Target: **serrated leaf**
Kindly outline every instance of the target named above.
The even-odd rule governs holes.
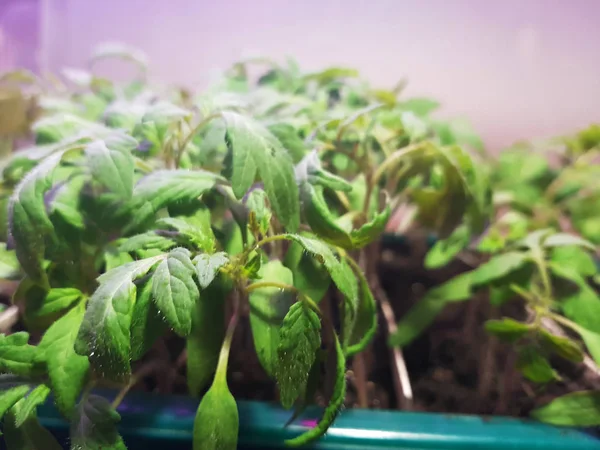
[[[131,317],[136,295],[136,287],[133,282],[137,278],[143,276],[156,264],[165,258],[164,254],[122,265],[98,277],[99,286],[91,297],[75,342],[75,351],[80,355],[88,357],[93,369],[105,378],[119,382],[127,380],[130,375],[131,343]]]
[[[49,205],[48,211],[52,219],[54,214],[58,214],[62,219],[74,227],[82,230],[85,226],[84,217],[79,207],[80,199],[80,194],[86,182],[86,177],[83,175],[74,175],[67,181],[53,188],[50,192],[52,198],[45,197]]]
[[[303,140],[302,140],[293,126],[285,123],[276,123],[268,127],[269,131],[280,141],[282,145],[291,155],[294,163],[299,162],[304,156],[308,149]]]
[[[117,429],[117,425],[120,420],[120,416],[106,399],[96,395],[85,395],[76,407],[70,430],[71,450],[126,450],[126,447]]]
[[[463,250],[467,247],[470,241],[470,234],[468,228],[465,226],[459,226],[448,238],[441,240],[437,240],[431,249],[426,253],[424,264],[427,269],[433,269],[443,267],[451,261]]]
[[[204,396],[199,406],[194,420],[193,437],[193,450],[236,450],[238,438],[239,420],[237,404],[234,398],[228,389],[226,381],[216,380]]]
[[[411,308],[407,314],[403,316],[401,320],[398,324],[397,331],[389,337],[388,342],[391,346],[403,347],[407,345],[417,337],[429,326],[448,303],[464,301],[470,299],[472,295],[472,272],[468,272],[455,277],[447,282],[428,291],[422,299]]]
[[[135,225],[141,224],[159,210],[169,205],[196,199],[214,187],[216,183],[223,181],[221,177],[209,172],[198,170],[193,171],[183,170],[157,170],[139,180],[134,188],[132,199],[123,210],[128,211],[137,211],[137,215],[133,223]]]
[[[472,282],[474,286],[481,286],[486,285],[519,269],[528,261],[529,255],[524,252],[517,252],[513,251],[494,256],[488,261],[480,266],[472,272]]]
[[[160,316],[158,311],[152,299],[152,278],[143,282],[142,286],[138,286],[136,301],[133,309],[131,321],[131,355],[133,362],[142,358],[160,336],[166,331],[167,327],[164,321]]]
[[[179,248],[171,251],[155,270],[153,278],[152,292],[153,300],[160,313],[177,334],[184,337],[190,334],[192,323],[192,313],[195,303],[199,302],[200,294],[193,277],[195,270],[189,251]]]
[[[320,334],[321,324],[319,316],[301,301],[291,306],[283,321],[280,331],[280,337],[277,351],[279,359],[275,372],[275,377],[279,386],[281,402],[284,408],[288,409],[292,407],[297,398],[305,392],[309,372],[315,360],[315,353],[322,343]]]
[[[55,397],[56,404],[60,412],[66,417],[70,417],[78,397],[85,384],[88,375],[90,364],[87,357],[75,354],[74,346],[78,331],[85,312],[85,307],[83,303],[75,307],[64,316],[55,322],[46,332],[42,338],[39,347],[43,352],[43,360],[47,367],[49,382]]]
[[[62,450],[62,446],[58,443],[52,434],[45,428],[41,426],[35,414],[32,410],[26,420],[22,423],[20,427],[16,427],[16,418],[25,406],[25,401],[23,398],[13,406],[5,416],[4,421],[4,425],[5,441],[7,450]]]
[[[0,419],[2,419],[8,410],[26,395],[31,389],[29,385],[20,385],[6,390],[0,391]]]
[[[127,199],[131,197],[133,189],[134,177],[134,160],[130,149],[123,149],[116,146],[108,147],[106,142],[102,141],[96,141],[87,145],[85,152],[88,165],[95,180],[122,199]]]
[[[519,349],[516,366],[528,380],[538,383],[546,383],[554,380],[559,379],[557,373],[553,370],[548,361],[544,356],[542,356],[536,348],[532,346],[526,346]]]
[[[0,243],[0,279],[8,280],[13,279],[19,277],[21,273],[19,263],[17,259],[16,254],[13,250],[6,250],[6,243]]]
[[[540,421],[554,425],[562,426],[581,427],[591,427],[600,425],[600,391],[583,391],[566,394],[555,399],[548,404],[532,411],[531,416]]]
[[[494,335],[503,341],[511,343],[515,342],[532,331],[532,328],[528,325],[509,318],[504,318],[501,320],[489,320],[485,322],[485,327],[486,331]]]
[[[576,246],[585,248],[591,251],[596,251],[596,246],[592,243],[580,237],[571,234],[563,233],[558,233],[548,236],[543,242],[543,246],[549,248],[555,247],[570,246]]]
[[[211,227],[211,220],[210,211],[206,209],[202,209],[195,214],[190,216],[184,216],[163,218],[158,221],[158,225],[164,225],[178,231],[181,235],[186,237],[194,246],[207,252],[214,252],[215,242],[215,237]]]
[[[28,344],[29,334],[25,332],[18,332],[7,336],[0,333],[0,373],[9,373],[25,377],[35,377],[41,375],[43,369],[38,362],[38,358],[43,353],[42,349]]]
[[[217,279],[213,282],[203,291],[201,300],[197,302],[192,313],[192,327],[191,332],[186,341],[187,359],[187,378],[189,390],[192,395],[197,396],[206,386],[216,371],[220,351],[225,335],[225,301],[230,289],[222,281]]]
[[[126,252],[120,252],[113,247],[108,247],[103,256],[105,264],[104,272],[107,272],[113,269],[128,263],[133,262],[133,258]]]
[[[250,310],[250,321],[254,343],[258,358],[262,366],[269,375],[274,377],[278,361],[277,349],[280,341],[280,329],[284,318],[295,299],[295,294],[288,291],[282,291],[278,288],[266,287],[252,291],[249,296]],[[293,273],[278,260],[272,260],[262,266],[259,272],[262,281],[271,281],[293,285]]]
[[[35,388],[21,401],[20,406],[16,412],[15,417],[15,426],[18,428],[22,426],[29,418],[32,414],[34,415],[37,408],[40,404],[44,403],[50,392],[50,388],[43,383]]]
[[[285,444],[290,447],[299,447],[313,442],[324,434],[334,421],[344,401],[346,392],[346,382],[345,378],[346,360],[342,347],[336,335],[333,333],[335,357],[335,374],[332,374],[334,381],[333,392],[330,400],[321,418],[316,426],[297,437],[285,441]]]
[[[193,261],[195,265],[199,284],[202,289],[206,289],[210,285],[217,275],[220,268],[229,263],[229,256],[224,252],[218,252],[211,255],[204,253],[195,257]]]
[[[228,111],[221,113],[227,125],[227,136],[232,149],[231,181],[233,190],[237,198],[242,198],[254,182],[258,173],[262,181],[272,207],[279,221],[290,231],[295,231],[299,225],[299,207],[298,188],[295,181],[293,163],[290,155],[283,147],[278,139],[258,122],[234,112]]]

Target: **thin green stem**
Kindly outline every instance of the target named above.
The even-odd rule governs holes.
[[[235,329],[237,325],[238,321],[239,315],[236,308],[229,322],[224,340],[220,351],[218,363],[215,376],[215,381],[219,381],[226,384],[228,362],[231,345]]]
[[[544,292],[543,293],[544,300],[546,303],[551,301],[552,297],[552,289],[546,263],[541,248],[537,247],[532,250],[533,256],[534,261],[538,268],[542,282]]]
[[[186,136],[181,143],[179,153],[182,154],[185,149],[192,139],[196,133],[214,119],[220,117],[220,113],[214,113],[209,115],[204,118],[196,125],[192,129]]]
[[[373,177],[373,182],[376,186],[378,184],[383,176],[390,167],[395,164],[403,157],[409,154],[422,148],[424,143],[417,143],[398,150],[387,157],[377,169]]]

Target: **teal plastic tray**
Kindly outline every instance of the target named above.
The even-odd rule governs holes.
[[[436,450],[585,450],[600,449],[600,440],[589,433],[572,429],[558,428],[529,421],[504,418],[484,418],[473,416],[466,416],[352,409],[342,411],[326,436],[309,448],[321,450],[361,449]],[[193,422],[198,401],[187,397],[154,395],[130,393],[118,409],[122,416],[120,430],[130,450],[191,450]],[[317,409],[310,409],[293,425],[283,428],[292,413],[267,403],[253,402],[239,402],[240,426],[239,449],[285,449],[284,440],[296,436],[315,422],[321,412]],[[38,412],[41,422],[59,437],[63,443],[67,442],[68,424],[61,418],[51,401],[39,408]],[[111,394],[101,393],[109,398]]]

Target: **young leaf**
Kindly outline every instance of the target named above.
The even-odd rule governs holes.
[[[22,426],[32,414],[40,404],[44,403],[50,392],[50,388],[43,384],[41,384],[30,392],[20,403],[20,406],[16,412],[15,417],[15,426],[18,428]]]
[[[214,383],[204,396],[199,406],[195,417],[193,431],[193,450],[236,450],[237,446],[239,423],[238,411],[236,402],[229,390],[226,381],[215,379]]]
[[[111,142],[99,141],[95,141],[87,145],[85,152],[88,164],[90,168],[92,175],[99,183],[122,199],[127,199],[131,197],[133,188],[134,176],[134,159],[131,150],[137,147],[137,141],[131,139],[131,147],[116,145],[108,146]]]
[[[544,240],[543,245],[548,248],[554,247],[571,246],[577,246],[585,248],[591,251],[596,251],[596,246],[590,242],[577,236],[565,233],[557,233],[549,236]]]
[[[164,259],[166,255],[160,255],[148,258],[123,265],[103,274],[98,278],[99,286],[91,297],[75,342],[75,351],[80,355],[88,357],[93,368],[106,378],[119,382],[127,380],[130,375],[131,337],[130,327],[131,323],[131,316],[136,295],[136,287],[133,282],[137,278],[146,274],[155,264]]]
[[[361,271],[355,271],[355,274],[358,279],[360,296],[356,316],[356,321],[354,325],[347,350],[347,356],[351,356],[364,350],[374,337],[377,330],[378,321],[377,306],[375,300],[368,283],[367,279]]]
[[[427,252],[424,263],[426,268],[431,269],[439,268],[444,266],[454,259],[460,252],[466,248],[470,241],[470,234],[468,228],[465,226],[460,226],[446,239],[436,241],[432,248]]]
[[[229,290],[222,280],[216,279],[202,293],[202,299],[196,303],[192,313],[192,325],[191,332],[186,341],[187,359],[187,378],[189,390],[192,395],[197,396],[203,390],[214,374],[217,366],[221,345],[225,336],[225,300]]]
[[[176,242],[169,238],[156,233],[155,231],[149,231],[144,233],[135,235],[130,237],[119,240],[118,252],[135,252],[141,250],[145,250],[154,249],[164,251],[168,250],[176,246]]]
[[[175,332],[184,337],[190,334],[192,322],[192,311],[200,296],[199,290],[193,278],[195,269],[190,257],[190,253],[186,249],[178,248],[170,252],[167,257],[156,268],[153,278],[152,293],[154,301],[159,311]]]
[[[316,302],[320,302],[326,293],[331,283],[331,279],[328,273],[318,261],[305,252],[302,246],[296,242],[291,242],[284,260],[284,265],[292,271],[293,275],[294,286],[300,291]]]
[[[158,225],[165,225],[175,230],[187,238],[192,245],[198,248],[208,252],[214,251],[215,242],[215,238],[210,226],[210,214],[207,210],[208,215],[204,221],[197,216],[170,217],[161,219],[158,221]]]
[[[228,255],[224,252],[220,252],[210,255],[205,253],[201,254],[194,258],[194,262],[199,284],[202,289],[206,289],[210,285],[217,275],[220,268],[229,263]]]
[[[265,192],[261,189],[253,189],[248,196],[246,200],[246,206],[250,212],[249,225],[254,234],[264,235],[268,231],[271,221],[272,214],[267,205],[267,197]]]
[[[309,371],[315,360],[316,350],[320,348],[321,340],[320,332],[321,324],[319,316],[301,301],[291,306],[283,321],[280,331],[279,344],[277,350],[279,361],[276,367],[275,374],[279,387],[282,406],[287,409],[291,408],[298,397],[303,395],[308,378]]]
[[[489,320],[485,322],[485,330],[494,335],[503,341],[510,343],[514,343],[527,334],[532,331],[532,328],[528,325],[509,318],[504,318],[501,320]]]
[[[142,358],[160,336],[166,331],[167,327],[165,322],[161,317],[152,299],[152,279],[148,279],[143,282],[142,286],[137,287],[137,295],[131,318],[131,357],[134,362]]]
[[[231,145],[232,153],[231,181],[233,190],[237,198],[242,198],[254,182],[258,171],[271,205],[280,222],[290,231],[295,231],[299,225],[299,208],[298,189],[295,181],[293,163],[289,154],[274,135],[256,121],[232,111],[222,112],[227,128],[227,137]]]
[[[271,287],[266,287],[252,291],[249,296],[250,310],[250,321],[254,343],[258,358],[262,366],[270,376],[275,377],[277,367],[279,362],[277,354],[280,341],[280,331],[283,320],[295,299],[295,295],[291,292]],[[293,277],[291,271],[284,266],[277,260],[272,260],[261,267],[259,274],[262,281],[273,281],[293,285]]]
[[[21,415],[22,409],[26,407],[24,398],[13,406],[4,417],[4,427],[5,441],[7,450],[62,450],[62,447],[48,430],[41,426],[37,418],[34,410],[31,410],[28,416],[20,426],[16,426],[17,416]]]
[[[72,309],[64,316],[55,322],[46,332],[42,338],[39,347],[43,352],[43,359],[47,367],[49,382],[55,397],[56,404],[60,412],[66,417],[70,417],[77,399],[86,381],[90,364],[87,357],[75,354],[74,346],[78,331],[85,312],[85,305],[81,303]]]
[[[580,247],[576,246],[555,247],[551,254],[551,262],[556,265],[568,267],[576,271],[581,277],[589,277],[594,275],[597,273],[598,269],[592,256],[586,251]]]
[[[429,326],[448,303],[464,301],[470,299],[472,294],[471,290],[472,284],[472,272],[467,272],[456,277],[443,284],[428,291],[422,299],[410,309],[408,313],[399,321],[397,331],[389,337],[388,341],[389,345],[393,346],[402,347],[407,345],[417,337]]]
[[[542,338],[545,345],[549,350],[561,357],[574,362],[579,363],[583,361],[584,355],[580,345],[569,338],[554,335],[543,329],[539,329],[539,333]]]
[[[77,450],[81,449],[90,450],[126,450],[126,447],[117,429],[117,424],[120,420],[120,415],[114,410],[109,402],[102,397],[95,395],[84,395],[77,407],[71,423],[70,435],[71,445],[71,450]]]
[[[15,252],[11,250],[6,250],[6,243],[0,243],[0,279],[8,280],[13,279],[19,277],[21,273],[19,263],[16,256]]]
[[[538,383],[546,383],[554,380],[559,379],[558,374],[554,371],[545,357],[541,355],[535,347],[531,346],[525,346],[520,349],[518,354],[517,367],[523,374],[527,378],[532,381]]]
[[[336,363],[335,367],[336,371],[332,397],[317,425],[303,434],[292,439],[287,440],[285,444],[290,447],[299,447],[313,442],[324,434],[334,421],[343,403],[346,392],[346,385],[345,374],[346,362],[343,350],[335,333],[334,338],[336,358]]]
[[[8,410],[26,395],[30,390],[30,385],[20,385],[15,387],[1,391],[0,392],[0,419],[2,419]]]
[[[472,272],[472,284],[475,286],[482,286],[506,276],[510,273],[519,269],[527,262],[529,255],[524,252],[508,252],[493,257],[488,261],[480,266]]]
[[[78,229],[84,229],[85,225],[84,216],[80,208],[80,200],[81,192],[87,181],[85,174],[76,174],[71,176],[68,180],[57,185],[46,195],[46,200],[49,204],[48,212],[52,221],[54,221],[56,215],[63,219],[68,224]]]
[[[555,399],[545,406],[536,409],[531,412],[532,417],[540,421],[554,425],[562,426],[581,427],[592,427],[600,425],[600,391],[582,391],[567,394]]]
[[[35,314],[40,317],[51,315],[64,311],[83,298],[83,293],[75,288],[52,288],[47,294],[43,303],[40,308],[36,310]]]
[[[25,332],[18,332],[8,335],[0,334],[0,373],[9,373],[24,377],[35,377],[42,374],[43,369],[38,362],[38,358],[42,354],[43,350],[37,347],[28,344],[29,334]]]
[[[160,209],[172,204],[196,199],[209,190],[217,183],[223,181],[221,177],[209,172],[198,170],[193,171],[183,170],[157,170],[139,180],[133,191],[133,196],[124,209],[124,211],[138,211],[132,226],[136,226],[142,223]]]

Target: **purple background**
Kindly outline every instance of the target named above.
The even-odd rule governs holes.
[[[64,65],[82,66],[95,44],[108,40],[122,41],[140,47],[150,58],[152,75],[155,79],[202,87],[212,69],[224,68],[238,57],[259,54],[279,59],[291,54],[307,69],[317,69],[332,64],[355,66],[375,84],[387,88],[406,75],[409,81],[408,93],[412,95],[430,95],[443,101],[445,114],[468,116],[492,148],[499,148],[521,138],[544,136],[568,131],[600,118],[598,107],[600,96],[600,60],[598,50],[600,39],[600,0],[506,0],[499,2],[483,0],[223,0],[40,0],[40,52],[38,60],[42,68],[55,70]]]

